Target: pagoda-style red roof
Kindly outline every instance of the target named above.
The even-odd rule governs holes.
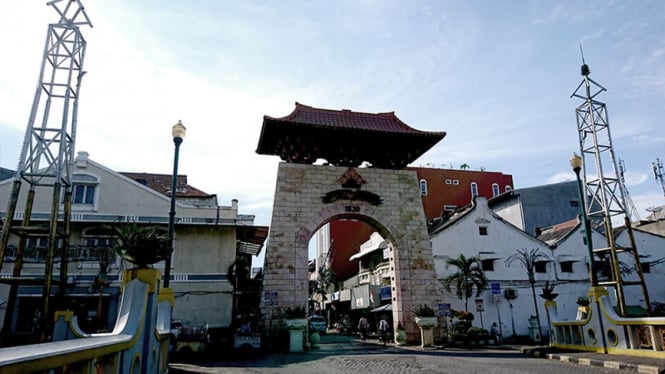
[[[314,108],[296,102],[294,111],[287,116],[279,118],[264,116],[262,131],[256,152],[260,154],[277,155],[287,162],[312,163],[321,158],[334,165],[347,166],[357,166],[365,160],[378,167],[400,169],[419,157],[442,139],[446,132],[427,132],[412,128],[400,120],[393,112],[383,113],[372,113],[354,112],[350,110],[335,110]]]

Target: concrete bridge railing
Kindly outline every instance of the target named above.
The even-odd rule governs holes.
[[[646,357],[665,358],[665,317],[620,317],[612,306],[607,290],[602,287],[592,287],[589,292],[590,304],[586,313],[580,319],[569,321],[560,319],[557,313],[556,302],[550,300],[545,303],[551,332],[550,345],[559,348],[614,354],[626,354]]]
[[[28,373],[52,370],[56,372],[79,373],[165,373],[168,369],[169,342],[171,337],[170,325],[172,308],[174,301],[172,289],[158,289],[162,275],[155,269],[129,269],[123,273],[122,297],[115,325],[113,331],[108,333],[86,334],[79,327],[76,318],[71,311],[58,311],[55,315],[55,324],[52,342],[4,348],[0,349],[0,373]]]

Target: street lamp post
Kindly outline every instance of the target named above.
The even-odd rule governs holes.
[[[179,149],[187,130],[180,120],[172,128],[172,134],[175,147],[171,191],[168,231],[168,243],[169,247],[167,256],[165,261],[164,282],[164,287],[169,287],[170,281],[171,258],[174,248],[174,239],[175,209],[177,190],[178,167],[179,153]]]
[[[585,237],[588,253],[588,261],[591,285],[592,286],[597,286],[597,281],[594,268],[593,249],[591,238],[589,218],[587,216],[584,195],[580,173],[582,165],[582,158],[573,152],[573,155],[570,159],[570,164],[576,176],[582,216],[584,227]]]

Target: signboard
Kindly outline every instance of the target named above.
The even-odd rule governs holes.
[[[502,301],[502,297],[501,294],[492,294],[494,303],[498,303],[497,304],[501,302]]]
[[[476,306],[476,311],[480,312],[484,311],[483,303],[483,299],[479,298],[477,298],[476,300],[475,298]]]
[[[441,303],[443,304],[438,304],[438,309],[440,317],[441,316],[449,316],[451,313],[451,304],[447,303]]]
[[[268,291],[264,292],[264,305],[267,306],[277,306],[278,304],[278,292],[276,291]]]
[[[492,295],[501,295],[501,292],[500,283],[491,283],[491,289]]]

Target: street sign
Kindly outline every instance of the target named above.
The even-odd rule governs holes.
[[[491,283],[491,291],[493,295],[500,295],[501,293],[500,283]]]
[[[481,298],[476,298],[478,299],[475,299],[476,305],[476,309],[479,313],[480,312],[484,311],[483,303],[483,299]]]
[[[264,306],[277,306],[278,304],[278,292],[276,291],[267,291],[265,292],[264,293]]]
[[[447,303],[441,303],[443,304],[438,304],[439,315],[442,316],[449,316],[451,312],[451,304]]]
[[[494,303],[499,303],[502,301],[502,297],[501,294],[492,294]]]

